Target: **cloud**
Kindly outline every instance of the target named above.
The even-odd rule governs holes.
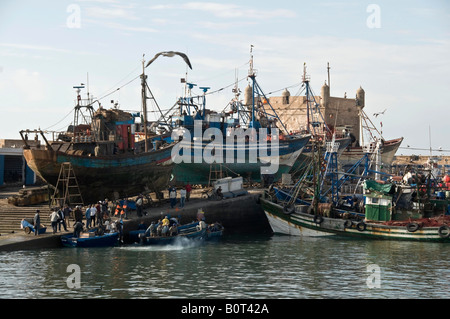
[[[158,30],[153,28],[136,26],[125,25],[123,24],[111,22],[103,22],[91,21],[91,23],[98,24],[100,24],[106,27],[123,31],[137,32],[141,32],[152,33],[158,32]]]
[[[181,5],[175,5],[171,4],[150,6],[150,9],[155,10],[172,10],[177,9],[182,10],[203,11],[219,18],[230,19],[239,19],[243,18],[263,20],[273,18],[293,18],[297,16],[295,12],[290,10],[284,9],[264,10],[251,8],[235,4],[206,2],[189,2]]]
[[[2,47],[6,47],[10,48],[31,50],[48,51],[66,53],[72,52],[69,50],[54,47],[39,45],[26,44],[16,43],[0,43],[1,48]]]
[[[262,20],[272,18],[276,18],[280,17],[285,18],[292,18],[296,16],[294,12],[289,10],[283,9],[268,10],[252,9],[242,6],[234,4],[229,4],[206,2],[190,2],[183,5],[183,9],[202,11],[210,13],[216,17],[225,18],[239,18],[258,19]]]
[[[60,53],[66,54],[89,55],[98,55],[97,53],[90,51],[80,51],[58,48],[59,47],[40,45],[29,44],[17,43],[0,43],[0,47],[9,48],[19,53],[11,52],[2,52],[1,55],[5,55],[21,57],[26,57],[30,55],[23,52],[27,51],[38,51]],[[43,56],[31,55],[33,57],[41,58]],[[48,59],[51,55],[46,55],[44,58]]]
[[[140,18],[136,16],[136,14],[131,9],[135,8],[132,5],[128,6],[120,6],[114,5],[110,7],[97,7],[99,6],[88,7],[82,10],[86,10],[87,15],[93,18],[102,19],[111,19],[115,20],[118,19],[135,20],[139,20]]]
[[[43,100],[46,98],[46,94],[43,80],[39,72],[31,71],[24,69],[18,69],[12,74],[11,78],[11,82],[4,87],[9,92],[17,92],[25,101],[30,102],[38,102]]]

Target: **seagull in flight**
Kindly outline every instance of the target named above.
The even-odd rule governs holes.
[[[180,52],[172,51],[164,51],[158,53],[149,61],[148,62],[145,67],[147,67],[160,56],[172,57],[176,55],[178,55],[182,57],[191,70],[192,68],[191,64],[186,54]]]
[[[374,117],[376,117],[382,114],[384,114],[387,109],[384,109],[384,111],[376,113],[373,114]]]

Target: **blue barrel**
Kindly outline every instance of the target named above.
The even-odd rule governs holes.
[[[437,198],[440,199],[445,199],[445,192],[441,191],[440,191],[438,192],[437,193]]]

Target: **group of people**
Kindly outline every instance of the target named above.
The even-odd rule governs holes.
[[[82,229],[85,225],[88,230],[91,226],[96,227],[103,226],[104,223],[110,219],[109,203],[107,198],[103,201],[100,201],[96,204],[89,204],[84,214],[81,206],[76,206],[73,210],[67,204],[63,207],[54,207],[49,216],[52,228],[53,234],[57,233],[62,227],[66,232],[70,226],[70,217],[73,212],[73,226],[75,231]],[[36,210],[33,220],[35,235],[39,235],[39,230],[41,227],[41,221],[40,210]],[[82,223],[84,218],[86,220],[86,224]]]
[[[58,230],[61,231],[61,225],[64,229],[64,231],[67,231],[67,227],[70,226],[70,218],[69,220],[71,210],[68,205],[64,205],[66,207],[62,208],[55,207],[52,211],[49,217],[50,219],[53,232],[53,234],[57,232]],[[37,217],[35,215],[35,226],[36,224],[36,219]]]
[[[108,198],[103,201],[100,201],[96,204],[90,204],[83,215],[82,206],[76,206],[73,212],[74,218],[74,237],[80,237],[81,232],[85,229],[90,229],[92,225],[92,227],[96,227],[96,235],[101,235],[105,233],[118,231],[122,240],[123,230],[123,222],[122,218],[121,218],[114,222],[110,219],[111,213],[111,209],[109,206]],[[85,218],[86,224],[83,223],[83,217]]]
[[[57,233],[62,227],[66,232],[70,226],[70,218],[73,213],[73,225],[75,233],[79,233],[85,227],[88,229],[92,227],[100,227],[105,226],[114,227],[110,221],[110,216],[114,216],[121,220],[128,218],[128,201],[126,198],[122,203],[119,201],[111,207],[108,198],[95,204],[89,204],[84,214],[81,206],[77,206],[73,209],[66,204],[64,207],[54,207],[49,217],[51,223],[53,234]],[[154,234],[174,234],[177,232],[176,227],[177,223],[171,219],[167,225],[166,218],[154,225]],[[183,208],[186,201],[189,201],[192,188],[189,182],[179,190],[180,196],[179,208]],[[174,208],[177,204],[177,189],[172,185],[169,189],[170,208]],[[136,201],[136,208],[137,216],[141,218],[143,214],[143,194],[138,194]],[[40,211],[37,210],[33,221],[34,223],[35,235],[39,234],[38,230],[41,228],[41,220]],[[87,224],[82,223],[84,218]],[[160,228],[158,232],[158,225]]]
[[[185,202],[189,201],[191,192],[192,191],[192,187],[188,182],[185,186],[180,189],[180,201],[179,208],[184,208]],[[171,208],[174,208],[177,204],[177,191],[176,187],[172,186],[168,188],[170,204]]]
[[[145,237],[168,236],[174,236],[178,234],[178,220],[175,218],[170,218],[170,217],[166,215],[163,220],[159,219],[157,223],[156,224],[153,220],[150,225],[146,230],[144,234]]]

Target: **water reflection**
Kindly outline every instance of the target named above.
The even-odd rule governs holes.
[[[217,243],[176,245],[155,247],[134,245],[101,249],[61,249],[0,253],[0,298],[246,298],[450,298],[449,287],[450,272],[447,267],[449,259],[449,248],[446,244],[403,242],[354,240],[334,238],[304,238],[284,236],[229,236]],[[81,270],[81,289],[69,289],[66,282],[68,275],[67,266],[71,264],[78,264]],[[381,287],[372,289],[367,286],[368,266],[373,264],[380,266]]]

